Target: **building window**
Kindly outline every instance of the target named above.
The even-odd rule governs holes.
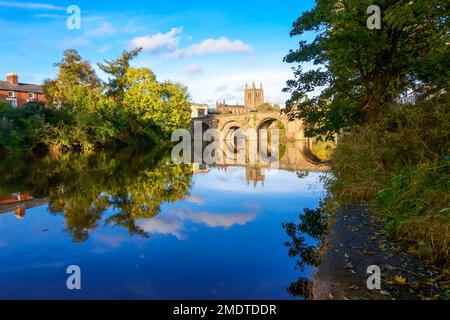
[[[15,108],[16,106],[17,108],[17,99],[7,99],[7,101],[11,106]]]
[[[14,97],[15,95],[14,91],[9,91],[8,93],[8,97]]]
[[[28,97],[30,100],[34,100],[35,98],[35,94],[33,93],[28,93]]]
[[[206,114],[205,109],[198,109],[198,115],[199,117],[203,117],[207,115]]]

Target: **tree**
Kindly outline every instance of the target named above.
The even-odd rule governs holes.
[[[138,68],[140,69],[129,68],[126,77],[126,85],[127,89],[124,95],[123,106],[128,113],[132,115],[133,122],[138,126],[137,130],[152,137],[155,129],[165,137],[168,137],[175,130],[181,128],[188,128],[190,123],[190,116],[191,112],[188,97],[187,89],[179,84],[168,82],[158,83],[153,72],[146,68]]]
[[[300,36],[312,32],[316,37],[311,41],[301,40],[297,50],[291,50],[284,60],[288,63],[313,63],[314,67],[310,70],[304,70],[301,65],[294,68],[294,79],[287,82],[286,92],[291,92],[291,97],[287,102],[287,111],[294,117],[304,118],[308,125],[307,136],[326,135],[330,139],[341,129],[363,122],[370,121],[389,108],[400,94],[408,87],[430,94],[448,87],[450,65],[448,57],[448,49],[449,35],[448,2],[441,0],[390,0],[378,1],[382,14],[382,28],[378,30],[369,30],[366,23],[368,18],[367,9],[374,2],[366,0],[317,0],[314,8],[306,12],[294,22],[290,36]],[[306,93],[317,92],[323,88],[322,92],[309,100]]]
[[[94,70],[88,61],[83,59],[75,49],[69,49],[64,51],[62,60],[54,65],[58,68],[58,77],[54,80],[47,79],[44,83],[44,92],[49,105],[60,104],[73,107],[80,104],[80,100],[84,100],[84,97],[89,94],[92,94],[99,90],[101,83]]]
[[[98,64],[99,68],[106,73],[112,76],[112,78],[109,78],[109,82],[107,85],[108,89],[106,94],[111,97],[115,100],[121,101],[122,98],[126,89],[126,77],[128,70],[130,67],[130,61],[138,55],[142,50],[142,48],[137,48],[130,51],[124,50],[121,56],[117,59],[108,61],[106,59],[104,64]]]

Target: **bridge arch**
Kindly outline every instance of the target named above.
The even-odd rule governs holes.
[[[276,122],[282,123],[281,124],[285,127],[286,125],[282,118],[272,116],[268,116],[268,117],[263,118],[258,124],[256,128],[259,132],[260,129],[268,129]]]
[[[244,127],[243,124],[238,121],[234,120],[231,120],[222,125],[220,131],[222,133],[224,141],[225,140],[230,140],[234,139],[234,134],[235,136],[236,131],[240,130],[244,131]]]

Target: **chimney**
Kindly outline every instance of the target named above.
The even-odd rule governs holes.
[[[18,75],[15,73],[11,73],[7,75],[7,81],[12,85],[18,85]]]

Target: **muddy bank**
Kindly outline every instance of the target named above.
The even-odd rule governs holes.
[[[406,253],[397,245],[387,239],[379,221],[372,216],[368,206],[350,206],[340,209],[337,213],[335,221],[326,240],[324,252],[318,270],[313,279],[312,291],[313,299],[320,300],[331,300],[392,299],[446,299],[447,295],[443,289],[437,285],[442,279],[442,272],[425,266],[420,261]],[[372,275],[367,273],[368,266],[379,266],[381,270],[381,290],[368,290],[367,285],[367,279]]]

